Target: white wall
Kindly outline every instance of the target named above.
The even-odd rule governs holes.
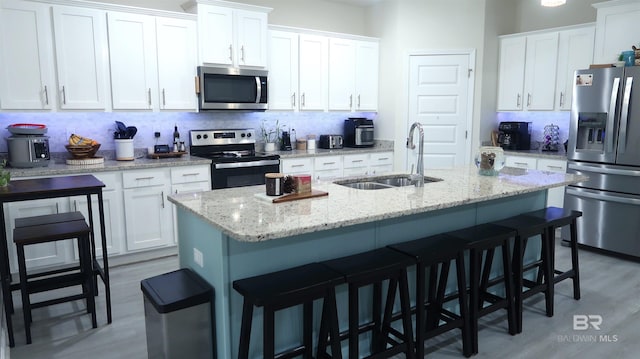
[[[596,9],[591,6],[592,4],[604,1],[605,0],[567,0],[566,4],[558,7],[544,7],[540,5],[540,0],[520,0],[517,20],[519,27],[515,32],[523,32],[586,23],[596,21]]]

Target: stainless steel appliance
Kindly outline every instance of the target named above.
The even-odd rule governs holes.
[[[498,143],[503,149],[512,150],[530,150],[531,126],[531,122],[500,122],[499,126]]]
[[[198,74],[196,89],[198,96],[199,110],[246,110],[263,111],[267,109],[268,90],[267,71],[261,70],[256,70],[199,66],[197,70]]]
[[[373,120],[364,118],[350,118],[344,121],[344,146],[349,147],[372,147],[374,144],[374,129]]]
[[[280,162],[279,155],[272,155],[256,153],[255,148],[255,131],[251,129],[222,129],[218,130],[190,130],[190,155],[211,159],[212,189],[247,186],[265,184],[265,173],[279,173]]]
[[[589,175],[589,180],[567,187],[565,194],[565,208],[583,211],[583,216],[578,225],[579,235],[578,239],[581,244],[625,255],[640,257],[640,73],[640,67],[627,67],[581,70],[576,71],[568,145],[568,172]],[[564,231],[562,236],[568,239],[568,231]]]
[[[10,167],[23,168],[44,167],[48,166],[50,160],[49,143],[49,137],[44,135],[47,131],[46,126],[37,124],[14,124],[7,127],[12,136],[6,138],[8,147],[9,163]]]
[[[343,137],[340,135],[320,135],[319,142],[319,147],[325,149],[339,149],[343,148]]]

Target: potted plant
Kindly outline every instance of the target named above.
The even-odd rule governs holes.
[[[268,128],[267,123],[264,119],[261,128],[261,135],[265,145],[265,151],[270,152],[275,151],[277,147],[276,145],[280,140],[280,131],[279,120],[276,120],[274,128]]]
[[[5,158],[0,164],[0,187],[4,187],[8,185],[10,181],[10,172],[7,170],[5,168],[7,162]]]

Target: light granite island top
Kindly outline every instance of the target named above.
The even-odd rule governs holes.
[[[363,190],[351,188],[329,182],[313,182],[313,189],[329,192],[329,196],[275,204],[269,202],[267,197],[257,195],[265,192],[264,186],[257,186],[227,189],[183,195],[174,195],[168,198],[171,202],[192,212],[238,241],[255,242],[399,217],[537,191],[583,181],[585,177],[569,174],[510,168],[504,168],[498,177],[479,176],[475,167],[468,166],[449,170],[428,170],[425,175],[443,180],[438,182],[425,183],[423,189],[411,186],[374,190]]]
[[[179,262],[181,268],[190,268],[212,285],[215,291],[215,348],[218,358],[236,358],[238,350],[243,298],[233,288],[233,281],[297,266],[363,252],[393,244],[493,221],[545,207],[548,188],[556,187],[584,181],[587,177],[569,174],[509,168],[503,169],[498,177],[479,176],[475,167],[468,166],[450,170],[428,170],[426,176],[443,179],[418,188],[412,186],[374,190],[358,190],[328,182],[313,182],[313,189],[329,192],[328,196],[275,204],[258,197],[266,191],[264,185],[169,196],[169,200],[176,204]],[[278,311],[276,351],[293,347],[300,344],[301,335],[296,324],[286,325],[282,323],[300,323],[301,315],[298,307]],[[250,358],[262,358],[262,311],[255,311],[249,353]],[[346,329],[347,285],[336,287],[340,327]],[[524,260],[535,260],[540,251],[540,241],[530,238]],[[359,298],[361,308],[371,308],[371,295],[368,291]],[[343,344],[343,357],[348,349],[346,340]],[[362,338],[361,348],[367,347]]]

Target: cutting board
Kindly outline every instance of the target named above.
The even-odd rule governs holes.
[[[158,153],[148,154],[147,157],[152,159],[169,158],[175,158],[180,157],[188,152],[184,151],[182,152],[174,152],[162,153]]]
[[[298,193],[288,194],[276,197],[272,196],[268,196],[264,193],[259,193],[255,194],[256,197],[265,200],[269,201],[273,203],[280,203],[298,200],[317,197],[328,196],[328,192],[316,190],[312,190],[311,192],[303,193]]]

